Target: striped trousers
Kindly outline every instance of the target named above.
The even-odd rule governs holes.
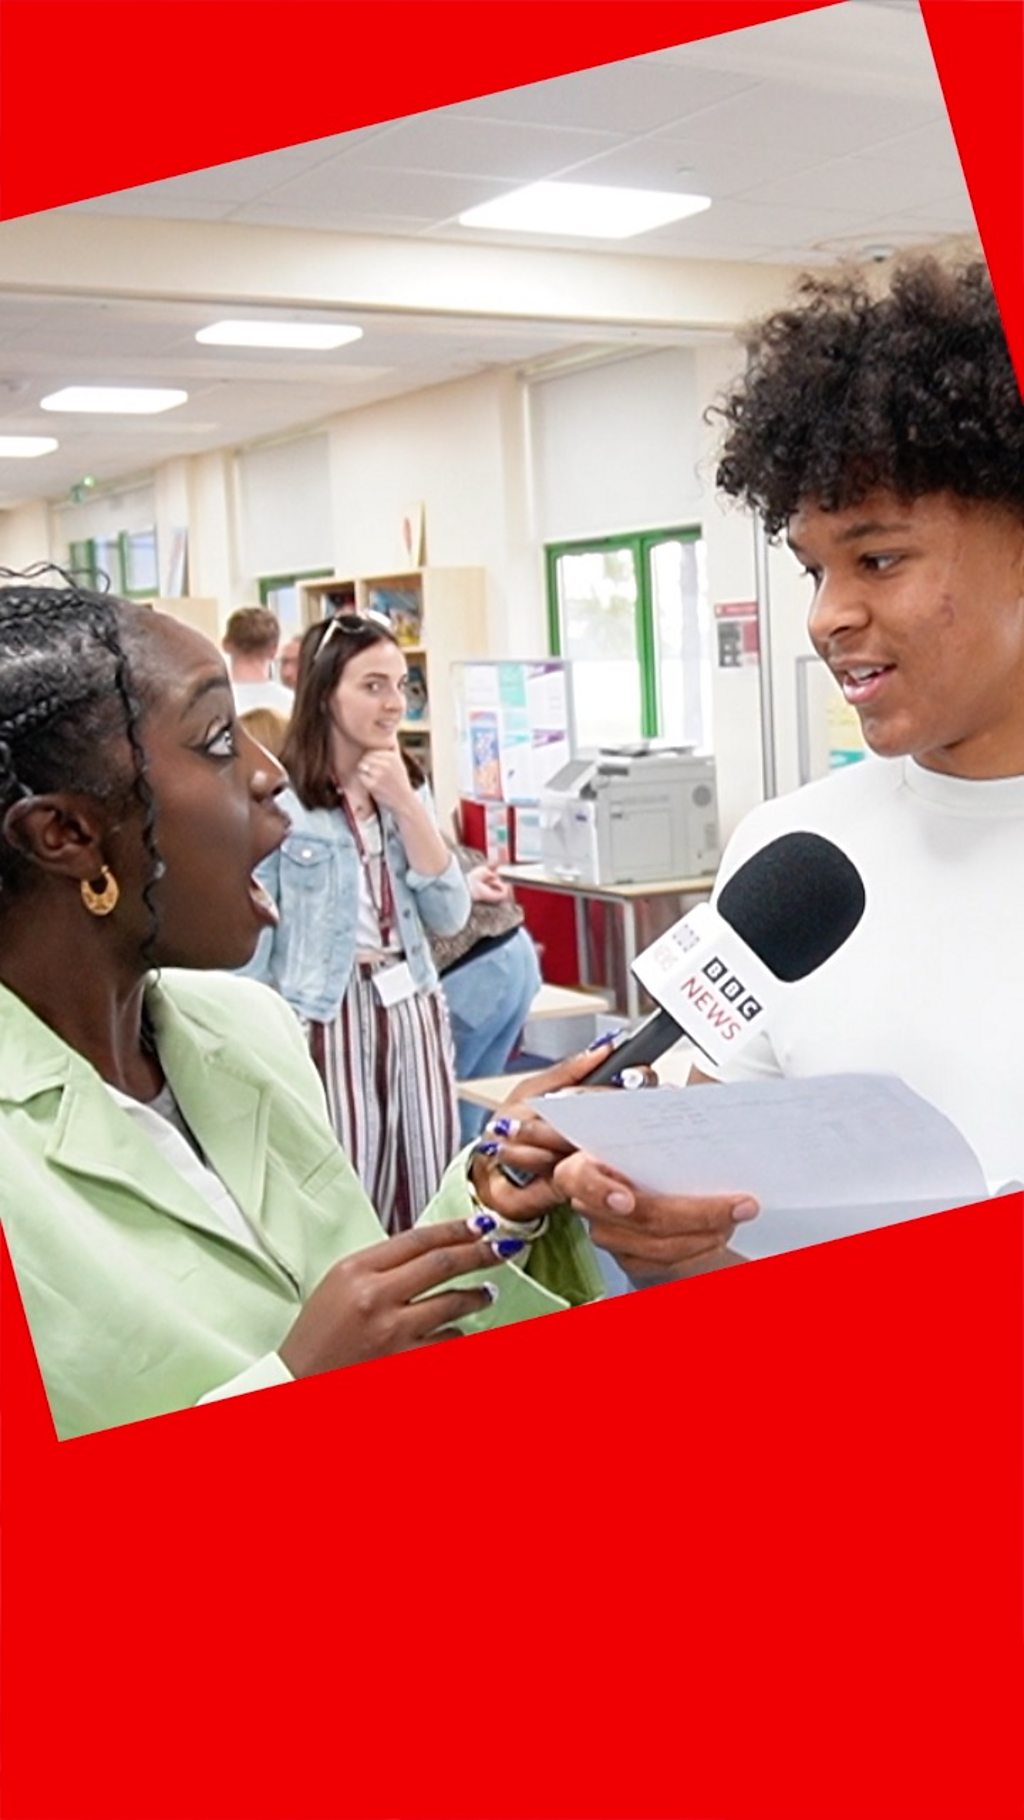
[[[368,969],[357,964],[337,1015],[330,1024],[307,1025],[312,1056],[324,1083],[332,1124],[388,1234],[393,1234],[412,1226],[437,1189],[447,1165],[460,1147],[453,1048],[446,1004],[439,988],[417,993],[390,1008],[380,1005]]]

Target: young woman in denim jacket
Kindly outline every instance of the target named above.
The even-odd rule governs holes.
[[[439,832],[423,776],[399,750],[397,731],[405,710],[405,659],[397,641],[382,621],[343,613],[312,627],[303,638],[294,712],[282,759],[292,784],[281,800],[292,830],[259,875],[280,910],[280,925],[266,932],[248,972],[276,987],[307,1026],[312,1054],[325,1084],[332,1122],[388,1232],[410,1227],[430,1199],[459,1144],[454,1061],[447,1011],[426,934],[453,934],[466,923],[471,903],[461,869]]]

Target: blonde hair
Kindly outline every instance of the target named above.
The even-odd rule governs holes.
[[[289,727],[289,717],[268,706],[258,706],[239,714],[239,721],[250,736],[276,759],[280,758]]]

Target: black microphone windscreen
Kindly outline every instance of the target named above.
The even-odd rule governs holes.
[[[719,913],[777,978],[786,982],[798,981],[816,969],[844,943],[860,920],[866,904],[862,877],[848,857],[831,841],[807,830],[783,834],[750,857],[723,887],[716,904]]]

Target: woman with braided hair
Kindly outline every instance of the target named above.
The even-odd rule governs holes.
[[[252,875],[288,829],[276,802],[285,774],[237,722],[223,659],[203,637],[171,619],[110,597],[8,577],[0,601],[0,1213],[58,1434],[65,1438],[561,1308],[600,1293],[600,1279],[578,1222],[556,1208],[550,1175],[562,1145],[538,1119],[507,1155],[539,1175],[528,1191],[511,1187],[487,1158],[456,1159],[418,1227],[388,1240],[329,1125],[321,1086],[295,1017],[275,992],[229,971],[246,965],[276,911]],[[539,1089],[582,1079],[597,1058],[588,1054],[548,1072]]]

